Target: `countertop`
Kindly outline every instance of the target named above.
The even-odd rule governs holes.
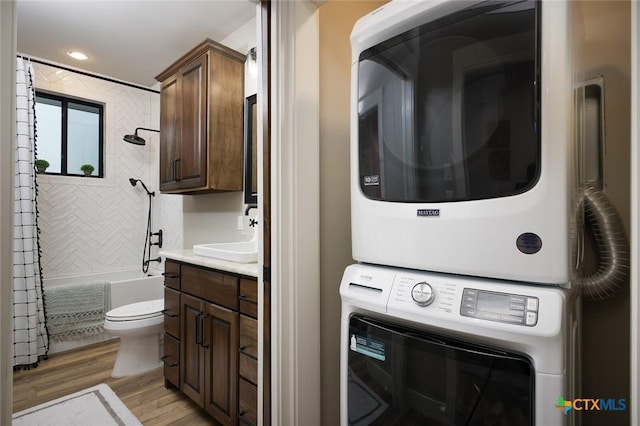
[[[229,261],[221,260],[203,256],[194,255],[192,249],[186,250],[174,250],[160,251],[158,255],[177,261],[205,267],[257,278],[259,267],[258,263],[240,263]]]

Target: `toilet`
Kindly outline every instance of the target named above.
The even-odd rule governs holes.
[[[164,307],[164,298],[134,303],[115,308],[107,312],[104,327],[105,331],[111,335],[120,338],[120,346],[111,376],[115,378],[131,376],[144,373],[163,366],[161,360],[164,317],[162,311]]]

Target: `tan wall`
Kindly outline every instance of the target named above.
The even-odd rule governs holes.
[[[329,1],[319,8],[320,30],[320,205],[321,329],[321,404],[322,414],[321,425],[339,425],[339,382],[340,300],[338,289],[344,268],[352,263],[351,248],[349,168],[349,142],[350,62],[351,56],[349,36],[356,20],[385,3],[364,1]]]
[[[584,55],[587,77],[604,76],[606,151],[604,168],[605,192],[620,214],[628,235],[630,219],[630,74],[631,70],[630,53],[630,1],[593,1],[583,0],[585,40]],[[599,398],[627,398],[627,405],[635,403],[630,401],[630,322],[629,290],[625,290],[608,300],[584,303],[583,322],[583,382],[582,397]],[[623,412],[583,412],[583,425],[629,425],[629,409]]]

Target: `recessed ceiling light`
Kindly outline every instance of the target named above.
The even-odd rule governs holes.
[[[67,54],[71,57],[77,60],[84,60],[88,59],[88,56],[85,54],[81,52],[77,51],[68,51]]]

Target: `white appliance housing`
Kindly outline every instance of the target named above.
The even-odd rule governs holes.
[[[577,72],[572,59],[579,49],[574,16],[577,2],[563,0],[536,2],[536,66],[537,104],[538,170],[526,190],[503,196],[457,200],[455,191],[446,191],[441,200],[424,202],[410,192],[415,191],[416,177],[408,176],[405,185],[406,199],[398,200],[367,196],[362,190],[369,184],[383,186],[384,170],[364,176],[360,170],[359,134],[362,124],[360,114],[375,107],[377,127],[372,131],[379,139],[380,149],[374,156],[402,157],[407,165],[413,161],[422,141],[412,141],[416,136],[415,128],[424,119],[412,109],[418,109],[413,92],[421,82],[398,79],[398,83],[383,85],[362,95],[361,84],[376,84],[362,81],[360,63],[373,48],[396,43],[394,38],[431,23],[441,27],[450,16],[485,6],[491,2],[437,0],[433,1],[393,1],[359,20],[352,31],[351,181],[352,255],[356,261],[365,263],[568,287],[579,272],[580,262],[577,257],[581,243],[582,215],[580,192],[579,150],[574,88]],[[461,58],[457,79],[502,59],[498,40],[489,44],[480,42],[468,48],[479,53],[477,59]],[[450,102],[442,106],[435,120],[452,124],[447,130],[456,141],[463,137],[461,128],[465,119],[462,110],[463,95],[454,92]],[[459,160],[455,140],[449,169],[441,172],[468,184],[473,185],[473,176]],[[397,164],[389,166],[388,175],[412,174]],[[389,148],[390,139],[403,137],[405,142]],[[512,5],[510,11],[533,2],[525,1]],[[489,173],[508,175],[509,171],[493,170]],[[437,137],[434,125],[429,136]],[[406,151],[397,153],[399,145]],[[505,168],[513,167],[513,159]]]
[[[402,324],[414,329],[427,331],[436,336],[445,336],[510,353],[520,354],[529,359],[533,367],[532,381],[534,399],[532,410],[536,425],[568,425],[576,422],[575,413],[566,414],[560,409],[555,408],[559,397],[568,398],[579,393],[579,378],[574,367],[578,361],[580,304],[574,290],[555,287],[533,286],[510,282],[356,264],[346,268],[340,287],[342,303],[341,326],[341,425],[359,424],[348,419],[349,404],[358,398],[349,399],[349,359],[354,350],[349,325],[352,315],[359,314],[390,324]],[[495,304],[487,303],[493,312],[481,312],[480,304],[474,312],[475,317],[463,316],[468,290],[524,298],[527,318],[535,312],[535,318],[526,319],[519,325],[500,320]],[[388,352],[385,362],[396,366],[389,370],[400,376],[415,374],[420,370],[439,367],[424,360],[417,365],[393,358],[390,348],[382,348]],[[412,299],[413,287],[419,283],[428,283],[434,296],[433,302],[427,306],[420,306]],[[454,409],[448,399],[438,411],[446,412]],[[388,383],[402,382],[403,378],[381,379]],[[455,401],[465,389],[452,390]],[[446,382],[455,381],[455,375]],[[529,306],[532,299],[534,306]]]

